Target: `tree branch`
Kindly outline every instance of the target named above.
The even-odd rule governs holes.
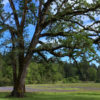
[[[15,6],[12,0],[9,0],[9,2],[13,12],[15,21],[17,28],[19,28],[19,23],[18,16],[16,12],[17,12],[15,8]]]
[[[59,45],[55,47],[43,47],[45,46],[36,48],[31,52],[45,51],[51,51],[49,52],[53,51],[63,48],[69,48],[73,49],[75,47],[63,45]],[[78,45],[77,47],[76,45],[75,49],[79,49]]]
[[[56,0],[48,0],[44,5],[44,7],[41,12],[42,12],[41,18],[42,18],[41,24],[42,22],[43,24],[45,20],[45,16],[49,8],[51,3]]]
[[[24,0],[24,9],[21,22],[21,30],[23,34],[24,22],[25,24],[25,18],[27,10],[27,0]]]
[[[49,51],[48,52],[57,57],[62,57],[69,56],[68,53],[65,53],[63,54],[59,52]]]
[[[53,1],[56,1],[54,0],[48,0],[44,5],[44,7],[42,11],[42,12],[44,16],[46,12],[47,12],[50,5]]]
[[[55,15],[50,19],[49,20],[44,22],[43,24],[42,22],[41,26],[44,28],[51,23],[52,23],[58,20],[59,18],[59,20],[63,18],[63,16],[68,16],[72,15],[76,16],[77,15],[81,15],[88,12],[93,11],[94,11],[99,8],[100,8],[100,4],[98,4],[94,7],[93,7],[86,9],[82,9],[78,11],[67,11],[67,9],[66,9],[62,12],[60,12]]]
[[[81,33],[83,29],[78,32],[73,32],[75,31],[69,32],[71,31],[66,32],[62,32],[54,33],[48,33],[40,34],[40,38],[43,37],[52,37],[63,36],[64,37],[69,36],[67,37],[72,36],[76,34]],[[98,36],[98,34],[85,34],[87,35],[83,35],[86,36]]]
[[[48,62],[47,58],[40,52],[36,52],[47,62]]]
[[[7,30],[9,29],[6,27],[1,29],[0,30],[0,34],[6,31]]]

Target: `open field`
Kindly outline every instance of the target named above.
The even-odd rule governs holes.
[[[26,97],[25,98],[21,98],[21,100],[81,100],[79,99],[84,100],[92,100],[90,99],[96,100],[100,100],[100,83],[70,83],[68,84],[41,84],[31,85],[27,85],[27,92],[29,93],[26,93]],[[16,98],[6,98],[6,97],[12,89],[12,87],[0,87],[0,100],[19,100],[19,97],[18,99]]]
[[[70,83],[66,84],[41,84],[27,85],[26,87],[26,91],[29,92],[100,92],[100,83]],[[0,87],[0,92],[8,92],[12,91],[12,87],[8,86],[6,87]]]

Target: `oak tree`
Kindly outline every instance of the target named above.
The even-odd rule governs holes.
[[[60,57],[68,56],[71,57],[74,55],[80,56],[82,53],[87,52],[93,51],[92,43],[93,43],[91,36],[96,36],[99,34],[93,34],[93,31],[96,31],[91,27],[93,26],[99,22],[99,21],[96,20],[95,15],[96,13],[98,16],[100,9],[100,4],[99,0],[94,1],[91,3],[87,2],[87,0],[8,0],[8,4],[4,4],[4,0],[0,0],[0,35],[5,36],[0,38],[2,39],[3,37],[3,42],[1,42],[0,46],[5,45],[6,49],[11,51],[11,56],[12,62],[14,87],[11,96],[19,97],[23,97],[25,92],[25,78],[27,73],[28,65],[29,65],[33,55],[37,53],[46,60],[47,60],[46,56],[44,52],[49,53],[55,56]],[[86,23],[84,18],[87,18],[93,22],[88,25]],[[6,41],[4,39],[8,37],[9,37]],[[6,34],[9,33],[9,35]],[[30,37],[32,38],[27,38]]]

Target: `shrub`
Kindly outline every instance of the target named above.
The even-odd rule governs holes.
[[[63,79],[63,83],[75,83],[79,82],[79,76],[74,76],[76,77],[71,77],[65,78]]]
[[[98,79],[94,82],[99,83],[100,83],[100,79]]]
[[[12,85],[12,84],[11,80],[5,77],[4,78],[0,78],[0,86],[7,86]]]

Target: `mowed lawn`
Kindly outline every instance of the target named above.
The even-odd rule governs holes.
[[[28,87],[30,87],[34,89],[36,88],[37,89],[45,89],[49,90],[47,89],[53,90],[51,89],[60,90],[74,90],[74,89],[78,91],[59,92],[51,92],[53,91],[46,92],[48,91],[44,92],[38,92],[26,93],[26,96],[23,98],[9,98],[6,96],[10,94],[6,92],[3,92],[5,93],[0,92],[0,100],[92,100],[90,99],[95,100],[100,100],[100,84],[98,83],[73,83],[69,84],[48,84],[28,85]]]
[[[64,94],[60,93],[27,93],[26,97],[22,98],[9,98],[5,97],[10,93],[0,93],[0,100],[100,100],[100,94],[96,93],[84,93],[86,94],[82,93],[62,93]]]

